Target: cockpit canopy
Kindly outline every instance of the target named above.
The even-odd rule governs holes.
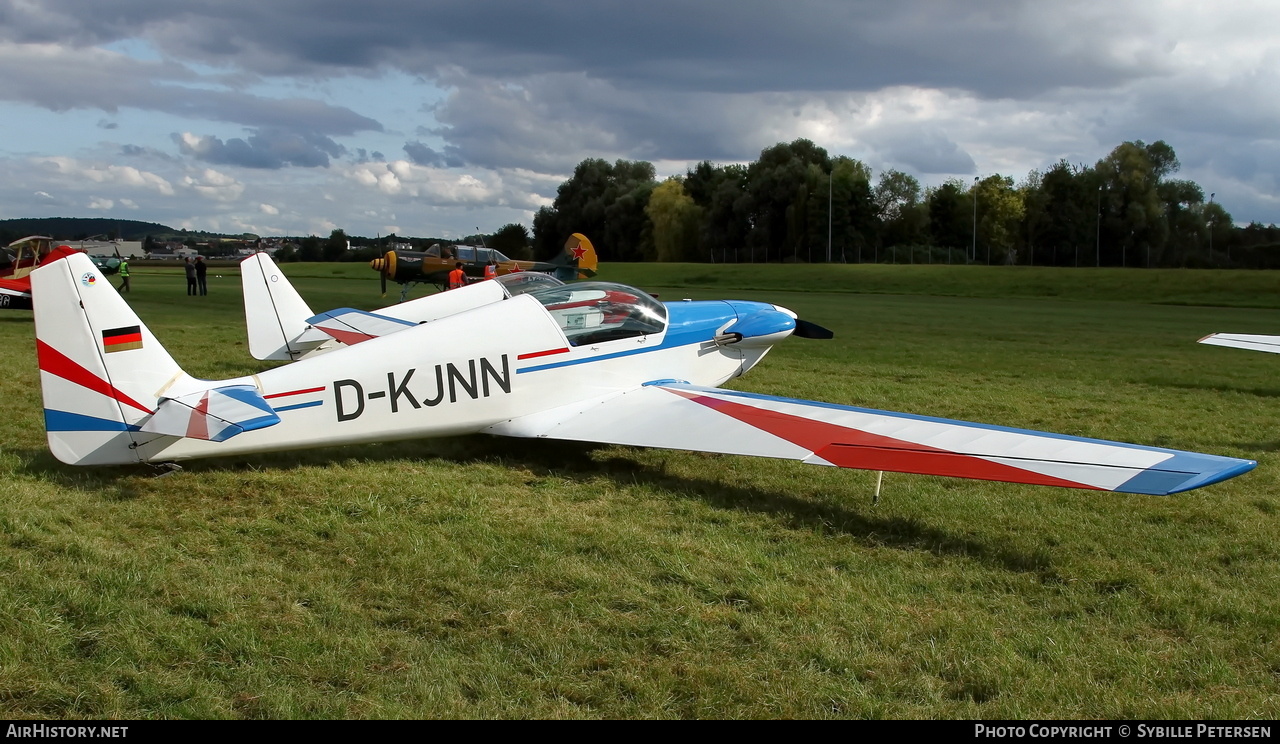
[[[498,276],[494,280],[503,286],[509,297],[540,290],[564,286],[564,282],[548,274],[537,272],[525,272],[521,271]]]
[[[665,306],[643,291],[625,285],[605,282],[578,282],[529,292],[530,296],[539,300],[560,325],[571,345],[576,346],[659,333],[665,329],[667,322],[667,310]]]
[[[439,244],[434,244],[426,249],[425,254],[430,257],[458,260],[466,262],[476,262],[487,263],[491,260],[503,263],[513,260],[499,251],[482,247],[459,245],[440,246]]]

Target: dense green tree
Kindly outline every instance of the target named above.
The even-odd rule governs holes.
[[[348,248],[348,240],[344,231],[340,229],[334,229],[329,237],[324,243],[322,250],[323,260],[328,261],[342,261],[346,256]]]
[[[977,260],[992,264],[1014,263],[1016,245],[1019,239],[1024,213],[1023,193],[1015,189],[1012,177],[993,175],[979,181],[972,194],[977,200]]]
[[[794,256],[807,252],[808,226],[808,196],[814,174],[808,166],[817,165],[820,172],[831,172],[831,162],[825,150],[806,139],[797,139],[790,143],[779,144],[762,151],[760,158],[748,167],[746,195],[749,199],[749,218],[752,228],[747,238],[747,249],[751,260],[779,260],[784,256]]]
[[[695,257],[698,249],[698,237],[702,210],[685,191],[682,181],[674,177],[668,179],[653,189],[645,211],[652,224],[652,232],[657,260],[666,262],[685,261]]]
[[[870,261],[919,257],[918,247],[948,249],[948,261],[962,253],[979,262],[1047,265],[1174,266],[1206,265],[1280,266],[1280,235],[1275,227],[1236,228],[1221,204],[1206,201],[1198,183],[1173,179],[1180,166],[1175,150],[1165,142],[1123,142],[1092,167],[1059,162],[1042,171],[1031,171],[1015,187],[1013,177],[997,174],[970,181],[953,180],[924,192],[914,177],[891,169],[880,174],[874,185],[870,168],[855,159],[832,156],[809,140],[801,139],[763,149],[758,160],[745,166],[699,162],[684,174],[679,194],[673,185],[656,195],[653,167],[643,162],[584,160],[560,189],[554,204],[535,215],[533,235],[539,256],[556,254],[568,234],[580,230],[596,241],[605,260],[675,259],[700,261],[825,260]],[[699,224],[694,238],[686,226],[694,214]]]
[[[651,191],[656,185],[654,168],[649,162],[619,160],[612,164],[600,159],[586,159],[576,167],[573,176],[560,186],[553,205],[539,210],[534,219],[535,253],[539,258],[548,259],[562,250],[564,240],[574,232],[584,233],[593,242],[602,260],[637,261],[652,256],[652,244],[648,220],[644,212]]]
[[[1044,265],[1095,265],[1096,234],[1100,194],[1098,174],[1092,169],[1074,166],[1064,161],[1060,161],[1044,172],[1030,174],[1022,189],[1025,209],[1023,228],[1026,262]]]
[[[321,241],[317,236],[311,235],[301,240],[299,244],[298,259],[305,262],[313,262],[323,260],[323,251]]]
[[[971,253],[972,229],[971,211],[973,203],[971,195],[966,184],[953,178],[928,192],[929,231],[933,244],[951,250],[961,250],[967,255]]]
[[[928,243],[928,209],[921,200],[922,190],[918,180],[908,174],[892,169],[881,174],[873,193],[877,216],[881,226],[880,242],[887,246],[901,245],[908,246]]]
[[[489,241],[489,246],[511,258],[520,259],[528,259],[532,257],[529,232],[524,225],[516,223],[510,223],[501,227],[492,237]]]
[[[1096,167],[1103,180],[1102,264],[1145,266],[1149,256],[1159,265],[1168,236],[1168,224],[1165,218],[1165,206],[1159,195],[1160,178],[1176,171],[1179,165],[1172,149],[1161,140],[1149,146],[1139,140],[1120,144],[1105,158],[1099,161]]]

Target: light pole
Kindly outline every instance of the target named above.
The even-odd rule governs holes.
[[[1098,190],[1097,201],[1097,217],[1096,240],[1096,267],[1100,267],[1100,228],[1101,206],[1101,196],[1104,189],[1104,185],[1100,185]]]
[[[974,180],[973,195],[973,221],[972,244],[970,262],[976,262],[976,217],[977,195],[977,188],[979,181],[979,177],[975,176]]]
[[[1212,212],[1211,208],[1206,216],[1206,223],[1208,228],[1209,242],[1210,260],[1212,260],[1212,240],[1213,236],[1211,219],[1212,221]],[[1209,205],[1211,206],[1216,192],[1211,192],[1209,201]]]

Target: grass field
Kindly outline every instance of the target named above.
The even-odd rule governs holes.
[[[876,474],[756,459],[476,436],[194,462],[161,479],[150,468],[80,469],[58,464],[45,446],[30,312],[0,314],[0,573],[0,718],[152,717],[981,718],[1274,718],[1280,715],[1280,376],[1280,357],[1194,344],[1209,331],[1280,333],[1280,274],[918,266],[604,266],[602,278],[636,283],[668,299],[730,297],[776,301],[837,332],[833,342],[788,340],[734,388],[1253,458],[1261,464],[1243,477],[1176,497],[1131,496],[889,473],[879,505],[870,503]],[[210,296],[189,299],[175,270],[140,268],[129,300],[181,365],[197,377],[226,378],[262,368],[246,352],[237,275],[210,273]],[[313,308],[379,306],[375,277],[365,266],[298,265],[287,269]]]

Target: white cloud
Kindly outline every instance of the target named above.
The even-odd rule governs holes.
[[[274,216],[279,214],[280,212],[278,208],[270,204],[262,203],[259,206],[259,211],[265,214]]]
[[[122,187],[144,188],[168,196],[174,195],[173,186],[168,180],[154,173],[140,170],[131,166],[109,165],[82,162],[73,158],[57,156],[35,159],[35,163],[50,166],[59,174],[73,181],[78,180],[90,181],[94,183]]]
[[[196,174],[184,177],[182,182],[185,187],[205,198],[218,202],[232,202],[240,198],[245,189],[244,185],[231,176],[212,169],[205,169]]]

